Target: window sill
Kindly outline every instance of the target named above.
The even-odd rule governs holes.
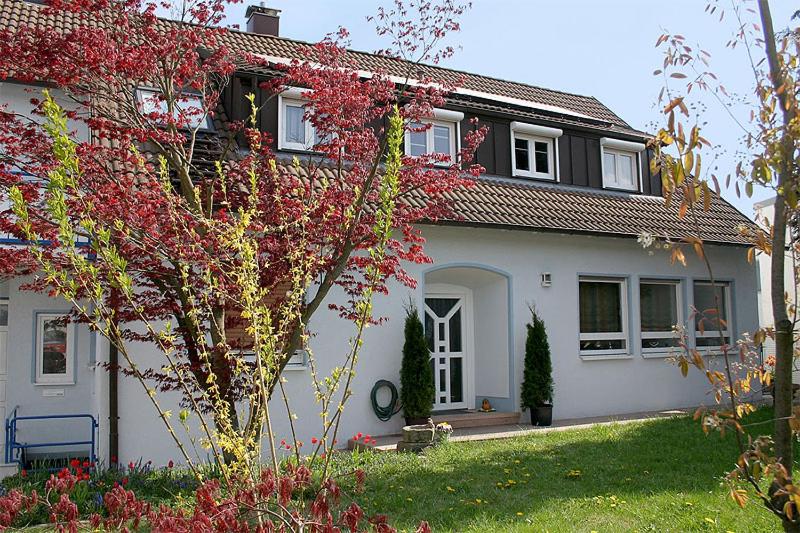
[[[593,355],[582,353],[578,355],[582,361],[593,361],[616,360],[626,360],[633,359],[632,355],[628,353]]]
[[[642,358],[649,359],[663,359],[676,356],[676,352],[667,352],[660,351],[656,352],[642,352]]]
[[[51,386],[73,386],[77,384],[73,381],[62,381],[58,382],[34,382],[33,385],[36,386],[40,386],[44,387]]]
[[[284,371],[304,371],[308,369],[308,365],[302,364],[304,365],[287,365],[284,367]]]
[[[542,181],[545,182],[556,182],[555,176],[549,175],[532,175],[516,173],[512,173],[512,177],[521,179]]]
[[[604,184],[602,189],[617,192],[622,192],[640,194],[642,189],[638,188],[628,188],[620,187],[608,186]]]
[[[301,147],[279,146],[277,151],[281,152],[298,154],[309,155],[321,155],[321,152],[315,151],[311,148]]]

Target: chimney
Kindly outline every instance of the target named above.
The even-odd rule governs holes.
[[[280,10],[266,7],[263,1],[258,5],[249,5],[246,11],[247,25],[247,32],[264,35],[279,36],[279,30]]]

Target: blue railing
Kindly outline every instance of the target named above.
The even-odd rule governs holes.
[[[5,452],[5,463],[15,462],[24,468],[24,451],[32,449],[53,448],[71,446],[89,446],[89,459],[92,463],[96,463],[96,436],[98,425],[96,418],[89,414],[74,414],[27,416],[18,416],[16,407],[10,417],[6,419]],[[54,420],[88,420],[90,438],[86,440],[62,441],[30,442],[22,443],[17,442],[18,422],[51,421]]]

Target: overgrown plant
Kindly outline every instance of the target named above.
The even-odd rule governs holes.
[[[694,233],[671,248],[672,260],[686,264],[686,246],[706,268],[715,294],[715,305],[709,309],[694,309],[692,318],[700,332],[707,328],[717,333],[724,363],[721,369],[709,368],[698,348],[691,346],[682,330],[681,353],[676,359],[684,376],[692,366],[703,372],[713,388],[718,408],[696,412],[705,430],[733,431],[741,453],[736,468],[728,476],[731,497],[742,507],[752,493],[780,520],[785,531],[800,531],[800,488],[793,483],[793,441],[800,426],[792,407],[792,371],[795,354],[796,327],[795,302],[787,301],[784,285],[784,249],[795,255],[798,245],[794,231],[787,232],[796,216],[798,184],[797,148],[800,144],[800,126],[797,103],[800,32],[796,27],[776,37],[768,1],[759,0],[755,10],[733,2],[730,11],[738,29],[728,46],[745,48],[754,80],[754,97],[748,121],[738,119],[734,102],[710,68],[710,53],[688,45],[683,35],[661,34],[656,45],[665,47],[663,66],[654,73],[664,77],[665,86],[662,92],[664,124],[654,142],[653,171],[660,171],[668,202],[679,202],[679,217],[688,221]],[[704,238],[707,232],[702,216],[715,200],[713,191],[719,194],[719,179],[701,160],[717,150],[703,134],[704,119],[692,99],[707,97],[724,108],[741,132],[746,151],[735,171],[727,176],[744,185],[746,194],[752,194],[754,184],[764,185],[776,193],[774,220],[766,234],[741,229],[754,242],[748,257],[753,261],[756,251],[772,255],[770,293],[775,324],[736,341],[726,339],[720,294]],[[740,421],[743,415],[753,410],[751,395],[774,380],[775,407],[774,436],[749,437]],[[756,350],[767,336],[776,339],[774,372],[761,366]],[[723,18],[726,12],[719,1],[709,1],[706,10]],[[799,282],[795,269],[793,284]],[[792,242],[786,243],[787,234],[792,236]]]
[[[431,356],[425,334],[424,328],[415,305],[410,302],[406,309],[406,315],[404,331],[405,340],[403,345],[400,378],[401,385],[400,398],[405,417],[409,419],[420,418],[427,418],[431,415],[435,390],[434,378],[431,366]]]
[[[530,409],[546,405],[552,402],[553,392],[552,367],[550,349],[546,329],[544,322],[533,307],[530,307],[531,322],[526,324],[527,334],[525,347],[524,368],[524,373],[521,394],[521,405]]]

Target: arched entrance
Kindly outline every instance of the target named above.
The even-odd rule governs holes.
[[[425,273],[423,316],[435,383],[434,411],[440,411],[476,408],[485,397],[499,410],[514,411],[513,360],[510,339],[512,340],[509,298],[511,294],[511,279],[507,274],[487,266],[468,264],[452,264],[435,267]]]

